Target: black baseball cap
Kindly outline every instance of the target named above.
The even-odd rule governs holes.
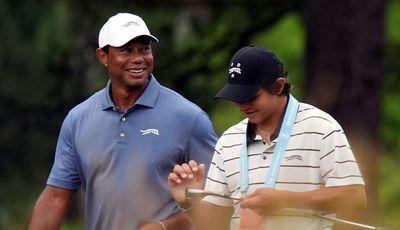
[[[259,45],[249,45],[242,48],[235,53],[231,59],[228,67],[227,84],[219,91],[215,97],[215,99],[221,98],[235,102],[242,103],[250,101],[262,87],[265,84],[271,83],[280,77],[284,77],[284,71],[282,63],[273,52]]]

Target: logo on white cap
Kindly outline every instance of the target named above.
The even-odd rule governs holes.
[[[228,69],[230,70],[228,70],[231,77],[232,78],[236,77],[235,76],[234,73],[241,74],[241,67],[240,69],[241,64],[239,62],[238,64],[237,62],[236,67],[232,67]],[[231,66],[233,66],[233,63],[231,63]]]
[[[128,26],[134,25],[139,26],[139,23],[135,21],[131,21],[123,25],[123,27],[130,27]]]

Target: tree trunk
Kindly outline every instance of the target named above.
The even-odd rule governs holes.
[[[366,185],[369,209],[369,215],[364,215],[364,221],[375,222],[373,214],[377,214],[377,201],[378,166],[380,150],[378,133],[382,98],[381,93],[384,71],[384,12],[385,0],[379,0],[311,0],[305,14],[307,31],[306,65],[305,98],[307,102],[316,106],[331,114],[339,121],[347,135],[360,166]]]

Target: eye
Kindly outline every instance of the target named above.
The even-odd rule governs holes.
[[[124,47],[119,50],[121,53],[125,53],[128,54],[132,52],[132,48],[126,47]]]
[[[250,103],[256,100],[259,96],[259,94],[258,94],[253,97],[248,101],[245,103]]]
[[[147,52],[151,50],[151,46],[150,45],[146,45],[142,47],[141,50],[143,52]]]

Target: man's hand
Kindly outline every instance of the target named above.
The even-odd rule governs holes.
[[[265,188],[260,188],[256,189],[253,193],[248,194],[241,197],[240,207],[243,209],[247,208],[252,210],[261,216],[266,216],[276,214],[281,209],[289,205],[286,204],[287,198],[287,193],[290,191],[279,190],[271,188]]]
[[[176,165],[175,166],[172,173],[169,174],[168,179],[169,188],[172,195],[175,200],[181,207],[186,208],[185,206],[191,206],[186,199],[185,192],[187,188],[195,188],[202,189],[204,188],[205,178],[204,171],[205,173],[205,165],[203,164],[198,165],[194,160],[190,160],[188,164]]]

